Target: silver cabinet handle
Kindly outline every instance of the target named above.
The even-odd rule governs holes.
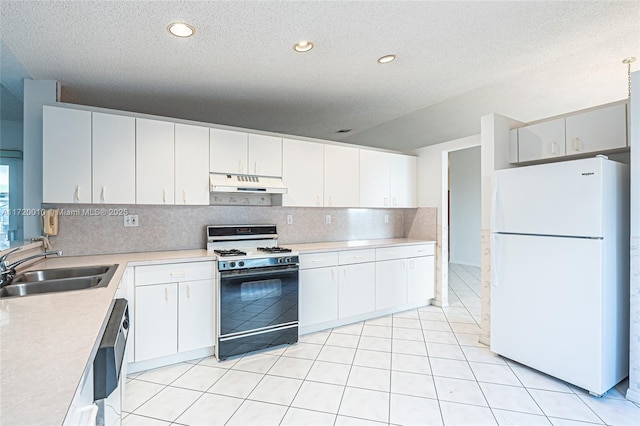
[[[184,271],[176,271],[174,272],[170,272],[170,276],[173,278],[180,277],[184,277],[185,275]]]
[[[328,203],[330,207],[332,204],[332,198],[330,195],[328,198]]]
[[[333,281],[335,278],[334,274],[334,270],[332,269],[330,270],[331,274],[331,280]]]
[[[316,203],[319,207],[320,205],[320,197],[321,196],[317,195],[316,199]]]
[[[166,203],[166,190],[167,189],[163,188],[163,193],[162,200],[163,198],[163,203]]]
[[[102,189],[101,194],[101,198],[102,202],[106,202],[106,187],[103,186]]]
[[[578,137],[574,138],[574,150],[576,151],[580,151],[580,141]]]
[[[168,302],[168,289],[169,288],[165,287],[165,301]]]
[[[558,154],[557,150],[557,146],[556,142],[552,142],[551,145],[551,151],[552,155],[556,155]]]
[[[384,201],[383,202],[384,206],[388,206],[388,198],[386,197],[384,197]]]
[[[395,206],[397,205],[397,202],[396,197],[393,197],[392,200],[392,205]]]
[[[183,203],[185,203],[186,205],[187,199],[186,189],[183,189]]]
[[[187,285],[186,290],[187,298],[191,299],[190,298],[190,285]]]
[[[75,195],[76,201],[80,201],[80,187],[78,184],[76,187]]]

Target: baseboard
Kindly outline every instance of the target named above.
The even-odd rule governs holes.
[[[210,347],[177,354],[164,357],[141,361],[137,362],[129,363],[127,367],[127,374],[136,373],[142,371],[148,370],[199,358],[203,358],[214,355],[215,351],[215,347]]]
[[[469,266],[474,267],[481,268],[481,266],[482,265],[469,262],[462,261],[458,261],[451,259],[449,260],[449,264],[456,264],[465,266]]]
[[[640,403],[640,391],[636,391],[629,388],[626,393],[626,399],[636,403]]]

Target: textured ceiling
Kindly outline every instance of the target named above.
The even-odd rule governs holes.
[[[58,80],[63,86],[63,101],[361,144],[405,150],[479,133],[481,116],[494,111],[525,122],[626,98],[626,56],[640,56],[640,1],[561,1],[443,2],[421,1],[334,2],[290,1],[164,2],[134,1],[96,2],[1,1],[1,39],[33,78]],[[168,22],[185,21],[196,27],[195,37],[179,40],[166,32]],[[304,54],[294,52],[291,45],[302,39],[313,40],[316,48]],[[376,58],[394,52],[399,59],[387,65],[377,64]],[[348,134],[336,134],[339,129],[354,129]]]

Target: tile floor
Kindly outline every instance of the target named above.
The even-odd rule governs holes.
[[[219,363],[210,357],[131,375],[126,388],[124,425],[363,425],[371,424],[418,425],[582,425],[598,424],[617,425],[640,425],[640,407],[623,398],[624,383],[611,390],[602,398],[596,398],[575,387],[495,355],[478,342],[480,306],[479,268],[451,264],[450,279],[450,307],[443,309],[429,306],[326,331],[303,336],[296,345],[278,348]]]

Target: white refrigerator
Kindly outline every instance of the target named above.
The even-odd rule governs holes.
[[[601,395],[628,375],[629,354],[629,173],[627,165],[599,157],[594,158],[514,168],[496,171],[493,180],[491,260],[492,277],[491,292],[491,351],[587,390],[594,395]]]

